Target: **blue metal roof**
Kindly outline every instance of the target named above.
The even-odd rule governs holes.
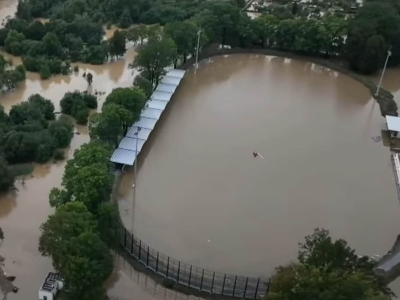
[[[141,114],[139,121],[132,125],[125,136],[121,141],[118,148],[114,152],[110,160],[112,162],[127,165],[133,165],[142,148],[149,137],[156,124],[174,93],[185,73],[185,70],[174,70],[170,70],[162,79],[156,90],[147,102]],[[137,150],[137,156],[136,153],[136,148]]]

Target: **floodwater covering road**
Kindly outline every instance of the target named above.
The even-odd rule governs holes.
[[[188,72],[168,109],[141,154],[137,182],[136,200],[133,205],[132,184],[132,170],[124,178],[120,193],[120,211],[126,226],[134,231],[146,243],[166,254],[190,264],[225,272],[256,276],[271,274],[276,266],[287,263],[296,258],[297,244],[316,227],[329,228],[334,238],[343,238],[362,255],[385,254],[399,235],[400,211],[388,149],[371,138],[381,134],[384,121],[368,90],[361,84],[346,76],[307,62],[256,55],[234,55],[213,58],[202,62],[197,73]],[[260,152],[266,159],[253,159],[252,151]]]

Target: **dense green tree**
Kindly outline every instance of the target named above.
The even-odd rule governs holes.
[[[234,36],[238,34],[238,26],[240,18],[240,8],[230,2],[218,0],[219,1],[210,1],[205,4],[203,8],[194,18],[195,22],[200,25],[201,28],[205,30],[207,37],[209,37],[211,41],[220,43],[225,46],[228,36]]]
[[[313,234],[305,237],[305,242],[299,244],[300,249],[298,255],[299,263],[329,270],[336,269],[341,269],[349,271],[354,271],[358,269],[365,271],[371,271],[373,267],[373,264],[369,262],[368,257],[360,257],[355,254],[355,250],[350,248],[345,240],[341,239],[333,241],[328,230],[316,228]]]
[[[5,140],[3,151],[6,158],[8,162],[13,163],[17,163],[30,162],[35,161],[41,163],[46,161],[52,157],[55,146],[54,141],[50,134],[45,130],[36,132],[33,134],[26,132],[20,132],[12,131],[7,134]]]
[[[43,117],[42,112],[37,105],[32,105],[31,103],[27,102],[23,102],[19,104],[12,106],[12,107],[9,114],[11,122],[16,125],[21,124],[23,124],[29,121],[40,121],[43,126],[46,124],[44,116]]]
[[[262,46],[269,46],[273,45],[274,39],[275,41],[276,28],[279,22],[279,21],[275,16],[271,15],[264,15],[254,20],[254,29],[255,33],[258,38],[258,40]]]
[[[25,39],[25,35],[14,30],[10,30],[7,36],[7,37],[4,42],[5,50],[10,53],[16,55],[20,55],[22,54],[24,50],[22,44],[22,43]]]
[[[50,205],[57,207],[73,200],[84,202],[87,207],[96,211],[98,205],[109,198],[111,192],[106,193],[111,189],[113,179],[110,172],[111,166],[109,160],[112,149],[106,143],[99,141],[94,141],[88,144],[85,144],[79,149],[75,151],[74,158],[68,161],[65,170],[62,183],[63,189],[54,188],[50,194]],[[85,191],[86,188],[95,189],[101,184],[104,184],[96,190]],[[82,178],[86,174],[94,177]],[[83,181],[76,186],[77,180]],[[98,171],[94,170],[99,166]],[[108,178],[108,182],[104,181]]]
[[[148,40],[147,44],[142,46],[137,56],[134,61],[130,66],[132,68],[137,68],[141,72],[146,75],[147,79],[154,85],[157,85],[160,78],[165,72],[165,68],[172,65],[177,55],[177,51],[176,46],[172,39],[168,38],[157,39],[153,38]]]
[[[285,50],[295,50],[295,42],[297,37],[300,32],[300,27],[299,27],[302,22],[301,20],[295,19],[286,19],[288,20],[284,20],[280,21],[276,28],[276,32],[275,36],[276,42],[278,46],[279,47]]]
[[[111,103],[104,106],[102,112],[94,115],[90,118],[89,129],[90,136],[92,140],[97,139],[110,143],[112,145],[117,146],[121,136],[123,136],[127,131],[130,125],[132,125],[135,116],[131,112],[121,105],[113,103]]]
[[[40,226],[41,236],[39,240],[39,250],[42,255],[52,257],[54,267],[61,272],[64,271],[68,262],[66,258],[68,257],[68,245],[71,239],[75,238],[86,232],[95,232],[97,224],[92,216],[88,211],[86,207],[83,203],[76,201],[57,207],[56,212],[48,217],[47,221]]]
[[[43,37],[42,42],[45,53],[50,57],[62,57],[63,55],[63,49],[60,41],[57,35],[54,33],[49,32]]]
[[[126,47],[125,34],[122,32],[118,30],[116,30],[113,35],[113,36],[109,41],[109,47],[110,55],[112,56],[116,56],[116,57],[124,55],[126,51]]]
[[[128,119],[124,118],[125,122],[130,123],[125,126],[129,126],[138,120],[141,112],[147,100],[146,96],[142,90],[138,88],[117,88],[112,91],[107,97],[105,101],[103,109],[110,104],[115,104],[120,105],[128,111],[129,113]]]
[[[116,236],[115,231],[117,227],[119,219],[119,213],[117,204],[114,202],[105,202],[100,205],[97,213],[98,227],[101,239],[108,245],[117,245],[118,241],[118,236]]]
[[[46,120],[54,120],[55,118],[54,110],[55,110],[53,103],[49,100],[45,98],[38,94],[34,94],[30,96],[29,95],[28,101],[29,105],[39,110]]]
[[[288,267],[278,268],[277,273],[273,278],[270,290],[266,298],[269,300],[326,300],[349,299],[378,300],[386,300],[388,296],[381,292],[375,281],[365,274],[361,272],[348,273],[337,270],[331,271],[321,268],[309,267],[302,265],[293,265]]]
[[[196,52],[197,43],[198,35],[197,35],[199,30],[198,26],[194,23],[189,21],[180,22],[172,23],[167,24],[164,29],[165,34],[169,37],[174,41],[177,48],[177,53],[183,58],[183,62],[185,62],[188,55]],[[206,44],[207,38],[204,33],[201,38],[201,45]]]
[[[63,115],[56,121],[50,123],[48,128],[50,133],[53,137],[55,141],[55,144],[57,148],[64,148],[69,146],[73,136],[73,130],[74,128],[72,123],[69,119],[69,118]]]
[[[21,0],[18,1],[16,16],[22,19],[29,20],[32,18],[32,14],[30,5],[25,1]]]
[[[51,72],[49,66],[46,64],[42,65],[41,65],[39,69],[40,78],[44,80],[49,79],[51,76]]]
[[[106,245],[101,240],[98,235],[92,232],[85,232],[71,239],[68,244],[68,251],[69,253],[67,259],[68,263],[62,273],[65,277],[65,283],[66,293],[69,299],[77,299],[88,300],[101,299],[105,298],[105,290],[102,286],[104,281],[110,276],[113,269],[113,259]]]
[[[132,23],[132,19],[130,13],[128,9],[125,9],[121,16],[120,20],[119,21],[119,26],[122,28],[128,28]]]
[[[375,71],[381,66],[383,66],[385,55],[381,52],[386,52],[390,45],[393,45],[391,63],[396,64],[400,63],[400,15],[388,4],[377,2],[371,2],[364,5],[358,12],[354,19],[350,21],[348,31],[348,37],[346,43],[347,57],[351,67],[358,71],[365,73],[371,73]]]
[[[142,24],[132,28],[127,31],[126,38],[130,41],[134,41],[132,42],[136,43],[140,41],[141,46],[142,45],[144,40],[148,37],[148,33],[147,26],[143,24]]]
[[[300,248],[298,255],[299,263],[294,263],[290,265],[282,267],[278,267],[275,274],[272,279],[271,287],[266,299],[271,300],[326,300],[349,299],[378,300],[388,299],[392,292],[374,276],[372,271],[373,265],[367,257],[360,257],[356,255],[354,250],[350,248],[344,240],[333,241],[327,230],[321,229],[316,229],[313,234],[306,237],[305,242],[299,244]]]
[[[10,172],[8,164],[2,156],[0,156],[0,193],[6,191],[13,186],[14,181],[14,177],[12,173]],[[107,230],[108,229],[104,228],[101,230],[106,232],[103,234],[107,234]]]
[[[133,85],[136,87],[141,89],[144,93],[146,97],[146,98],[150,98],[151,95],[153,91],[153,87],[150,81],[142,76],[141,75],[137,75],[134,80]]]
[[[41,41],[46,34],[46,29],[44,24],[40,21],[37,20],[33,22],[29,24],[29,25],[26,32],[26,36],[27,38],[32,40]]]
[[[60,102],[61,109],[62,113],[73,116],[77,120],[78,124],[86,124],[88,119],[89,113],[89,108],[97,108],[97,99],[95,96],[83,93],[78,91],[73,92],[67,92],[64,96]]]

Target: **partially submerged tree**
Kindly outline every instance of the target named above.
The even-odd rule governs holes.
[[[165,67],[172,66],[177,55],[177,51],[176,46],[172,39],[163,37],[162,39],[156,38],[150,38],[147,44],[143,45],[133,63],[130,64],[130,68],[137,68],[153,85],[157,85],[161,76],[165,74]]]

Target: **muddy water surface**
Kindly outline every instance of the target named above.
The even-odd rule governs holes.
[[[216,58],[203,62],[196,75],[189,72],[141,156],[135,204],[132,204],[132,173],[124,178],[124,185],[121,189],[121,213],[127,226],[148,244],[165,253],[192,264],[225,272],[253,275],[269,274],[277,265],[287,263],[296,257],[297,244],[316,227],[324,227],[330,230],[335,238],[344,238],[361,254],[384,254],[392,245],[400,231],[400,209],[390,162],[389,150],[380,143],[376,143],[370,138],[379,134],[384,122],[367,89],[362,85],[346,76],[306,62],[260,56],[235,55]],[[253,159],[252,151],[259,151],[266,159]]]

